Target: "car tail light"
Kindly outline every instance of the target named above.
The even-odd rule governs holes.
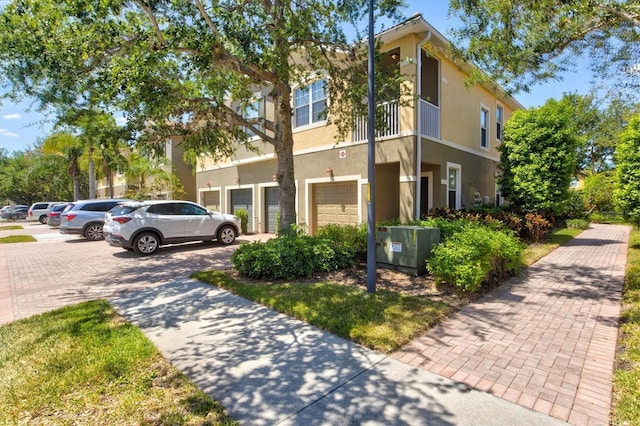
[[[112,220],[119,223],[119,224],[123,224],[128,222],[132,219],[129,217],[113,217]]]
[[[33,212],[31,211],[27,212],[29,213],[29,216],[33,216]]]
[[[68,214],[66,217],[68,221],[71,221],[78,215],[74,214]]]

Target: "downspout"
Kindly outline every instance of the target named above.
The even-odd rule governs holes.
[[[417,48],[417,95],[416,99],[417,105],[417,124],[416,147],[416,173],[415,216],[416,220],[420,220],[421,206],[421,164],[422,160],[421,127],[421,99],[422,63],[421,59],[422,55],[422,45],[430,40],[432,33],[428,30],[426,37],[418,43]]]

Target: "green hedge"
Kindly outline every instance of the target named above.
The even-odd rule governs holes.
[[[327,239],[302,235],[283,235],[262,243],[258,241],[248,244],[241,245],[231,256],[231,260],[235,268],[243,275],[251,278],[262,279],[291,279],[310,276],[316,272],[323,272],[340,269],[353,265],[354,261],[353,254],[350,250]]]
[[[492,229],[484,225],[471,222],[457,224],[459,229],[446,236],[443,242],[434,247],[432,258],[427,261],[428,271],[439,281],[445,281],[457,287],[462,291],[475,291],[486,281],[494,279],[502,279],[519,273],[522,265],[523,244],[511,232]]]

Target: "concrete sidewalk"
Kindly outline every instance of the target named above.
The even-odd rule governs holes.
[[[307,425],[374,424],[397,425],[544,425],[565,424],[560,421],[438,375],[411,366],[333,335],[214,287],[190,280],[185,280],[131,293],[111,301],[118,311],[135,324],[154,342],[170,362],[183,372],[201,389],[220,401],[231,416],[244,425]]]

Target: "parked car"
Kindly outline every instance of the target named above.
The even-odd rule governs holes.
[[[106,241],[111,245],[134,251],[141,255],[150,255],[156,252],[162,245],[195,241],[209,241],[216,240],[225,245],[233,243],[240,232],[240,220],[237,216],[211,211],[195,203],[176,200],[158,200],[154,201],[130,202],[122,204],[107,214],[105,219],[104,232]]]
[[[64,210],[60,216],[60,233],[65,234],[73,234],[80,235],[87,239],[95,241],[104,239],[102,230],[104,225],[106,212],[119,204],[129,200],[121,199],[99,199],[95,200],[76,201],[72,207]]]
[[[29,207],[26,205],[16,205],[12,206],[6,206],[10,208],[4,208],[1,214],[1,218],[14,220],[22,219],[26,219]]]
[[[47,223],[48,214],[54,206],[61,203],[59,200],[55,202],[44,202],[36,203],[32,204],[28,211],[28,220],[38,220],[40,223],[45,224]]]
[[[63,203],[54,205],[47,215],[47,224],[51,227],[56,228],[60,226],[60,215],[64,210],[73,206],[73,203]]]
[[[9,218],[9,213],[11,209],[11,207],[12,206],[8,205],[3,207],[0,209],[0,218]]]

